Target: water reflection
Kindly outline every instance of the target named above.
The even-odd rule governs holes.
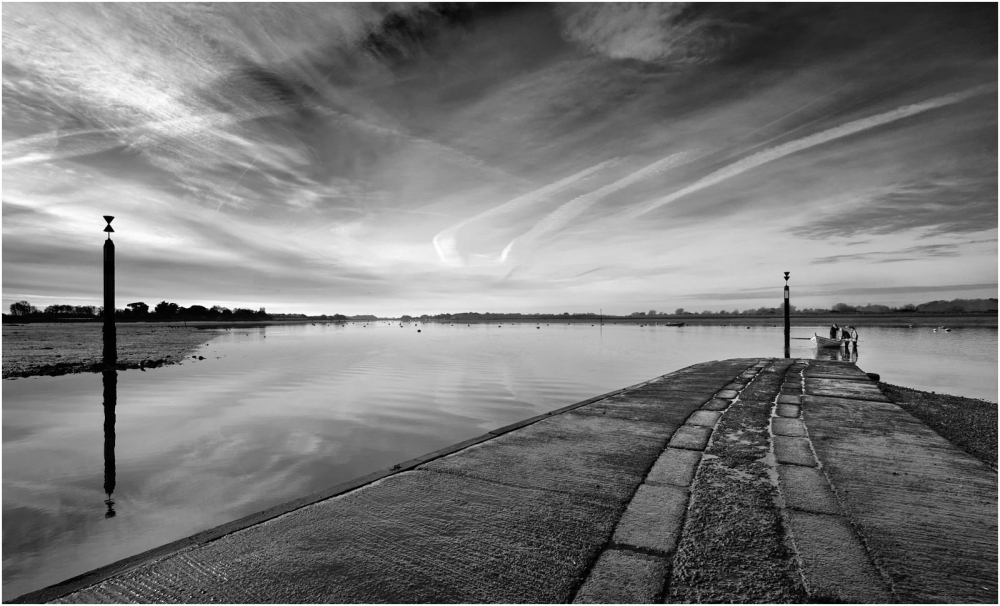
[[[104,370],[103,375],[104,440],[104,490],[106,497],[104,503],[107,507],[104,518],[111,518],[115,516],[113,495],[116,482],[115,451],[115,429],[116,415],[115,411],[117,400],[117,370]]]

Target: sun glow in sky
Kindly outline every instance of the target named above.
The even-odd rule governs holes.
[[[729,309],[780,305],[783,271],[790,271],[794,304],[805,307],[997,296],[997,5],[883,5],[539,4],[503,5],[238,4],[3,4],[3,302],[101,304],[102,215],[115,215],[118,308],[132,301],[266,308],[271,312],[392,315],[476,311],[556,312]]]

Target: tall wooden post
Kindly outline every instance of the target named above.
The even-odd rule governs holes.
[[[790,311],[789,290],[788,281],[790,272],[785,271],[784,274],[785,283],[784,290],[784,358],[790,358]]]
[[[104,315],[103,338],[103,361],[106,369],[110,369],[116,367],[117,359],[115,315],[115,246],[109,235],[114,231],[110,224],[114,216],[103,216],[108,224],[104,230],[108,235],[104,245]]]

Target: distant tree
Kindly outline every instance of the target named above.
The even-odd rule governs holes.
[[[157,316],[166,317],[172,316],[176,314],[178,310],[178,304],[162,301],[155,306],[154,311]]]
[[[201,305],[193,305],[186,309],[187,311],[186,315],[190,317],[203,317],[209,315],[209,309]]]
[[[680,315],[685,313],[685,310],[682,308],[677,308],[674,313],[677,315]]]
[[[401,322],[412,322],[413,318],[409,315],[402,315],[400,318]]]
[[[93,316],[95,313],[95,306],[77,306],[73,308],[75,315],[86,316]]]
[[[134,302],[127,304],[127,307],[130,308],[133,315],[146,315],[149,311],[149,307],[146,303],[142,302]]]
[[[837,303],[832,307],[832,311],[836,313],[849,313],[855,311],[855,308],[851,306],[844,303]]]
[[[10,305],[10,311],[13,316],[27,316],[37,312],[37,308],[33,306],[27,301],[19,301]]]
[[[48,305],[50,306],[45,308],[44,313],[49,314],[69,314],[73,312],[73,307],[69,305],[61,304]]]
[[[649,316],[656,316],[657,314],[656,310],[652,309],[647,312],[648,317]]]

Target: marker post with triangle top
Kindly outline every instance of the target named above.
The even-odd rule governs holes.
[[[108,235],[104,245],[104,315],[103,338],[103,362],[106,369],[112,369],[116,366],[117,358],[115,314],[115,246],[110,236],[115,230],[110,226],[114,218],[113,216],[103,216],[107,224],[104,230]]]

